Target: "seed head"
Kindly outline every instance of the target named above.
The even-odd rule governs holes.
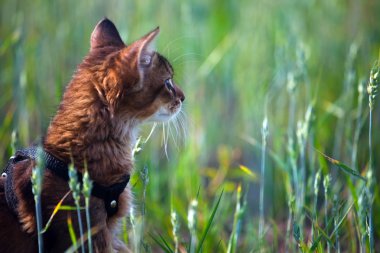
[[[294,74],[291,72],[290,71],[287,75],[287,88],[288,92],[292,94],[295,91],[297,84],[295,80]]]
[[[377,65],[371,69],[369,81],[367,87],[367,92],[369,96],[369,104],[370,110],[372,110],[374,106],[375,100],[376,94],[377,96],[378,87],[380,83],[380,66],[378,65]]]
[[[93,183],[89,176],[89,174],[87,170],[86,170],[83,177],[83,187],[82,192],[85,198],[89,198],[91,194]]]
[[[32,183],[32,191],[35,197],[36,197],[41,194],[44,171],[45,166],[43,158],[43,152],[41,147],[38,147],[37,150],[37,155],[36,166],[32,171],[31,181]]]
[[[319,171],[316,173],[314,184],[314,194],[317,198],[319,190],[319,185],[321,177],[321,170],[317,170]]]
[[[196,216],[198,203],[199,202],[195,199],[191,201],[188,212],[188,226],[190,231],[195,231],[196,227]]]
[[[178,220],[177,213],[174,211],[172,211],[171,214],[171,221],[173,228],[173,235],[176,240],[178,239],[178,234],[180,226]]]
[[[266,138],[268,134],[268,120],[266,116],[265,117],[262,124],[262,134],[263,138]]]
[[[331,176],[330,175],[326,175],[324,178],[323,184],[324,186],[325,194],[327,194],[329,190],[331,180]]]
[[[73,194],[73,197],[76,202],[79,203],[80,198],[80,194],[81,190],[80,184],[78,181],[77,172],[74,168],[73,164],[70,164],[69,167],[69,178],[70,178],[69,182],[69,186]]]

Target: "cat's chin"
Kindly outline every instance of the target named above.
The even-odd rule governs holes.
[[[175,117],[176,113],[172,114],[166,113],[160,113],[153,115],[149,120],[149,121],[156,122],[165,122],[169,121],[173,118]]]
[[[175,118],[178,113],[179,113],[180,109],[179,107],[177,110],[173,112],[169,112],[168,110],[162,109],[161,109],[155,113],[152,117],[150,117],[149,121],[154,122],[165,122],[169,121],[174,118]]]

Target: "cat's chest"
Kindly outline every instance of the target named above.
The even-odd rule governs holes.
[[[134,149],[137,142],[139,132],[139,128],[137,127],[138,123],[133,121],[129,121],[131,122],[120,122],[114,125],[113,132],[113,136],[114,134],[116,138],[120,138],[122,145],[120,148],[124,153],[130,153],[132,154],[133,149]]]

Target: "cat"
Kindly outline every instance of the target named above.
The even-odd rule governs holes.
[[[115,25],[106,17],[98,23],[92,33],[89,52],[77,69],[71,81],[67,86],[57,112],[50,124],[42,144],[45,151],[68,165],[72,159],[78,172],[83,173],[86,163],[91,180],[104,187],[120,183],[124,178],[132,173],[133,167],[132,151],[137,137],[139,125],[145,122],[163,122],[175,118],[180,111],[185,97],[183,92],[173,81],[173,68],[166,58],[152,49],[152,45],[159,32],[158,27],[130,45],[124,44]],[[34,159],[24,159],[15,165],[13,173],[13,184],[14,192],[18,200],[17,215],[13,215],[5,200],[4,179],[0,179],[0,252],[37,252],[36,222],[33,196],[31,186],[31,173],[36,163]],[[117,212],[111,216],[106,211],[104,200],[91,196],[90,204],[91,226],[97,230],[92,237],[94,252],[128,252],[127,247],[118,238],[118,224],[121,217],[125,217],[131,206],[131,196],[129,184],[119,195]],[[67,227],[67,220],[70,213],[77,236],[79,234],[75,211],[59,211],[55,216],[51,225],[43,235],[45,252],[62,252],[72,245]],[[45,169],[42,193],[42,207],[43,225],[47,222],[57,204],[69,190],[68,182],[51,170]],[[63,203],[74,206],[73,198],[70,193]]]

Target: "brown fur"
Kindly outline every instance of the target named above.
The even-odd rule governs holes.
[[[184,97],[183,92],[174,84],[174,92],[165,85],[165,80],[173,78],[173,69],[166,59],[157,53],[149,50],[149,46],[158,33],[158,28],[128,46],[124,45],[116,29],[111,21],[105,19],[96,26],[91,38],[91,50],[82,62],[65,92],[57,113],[49,126],[44,143],[44,149],[68,164],[72,155],[76,168],[82,173],[84,169],[84,163],[87,162],[89,174],[92,180],[105,186],[120,182],[124,175],[132,173],[133,165],[132,149],[134,145],[138,124],[148,120],[155,120],[157,111],[163,108],[172,116],[179,111]],[[0,179],[0,252],[36,252],[37,248],[34,202],[30,178],[34,163],[31,159],[17,163],[14,174],[14,188],[19,201],[17,217],[13,216],[8,207],[4,197],[4,179]],[[118,213],[111,218],[107,217],[103,201],[91,196],[91,223],[98,231],[93,237],[94,252],[126,252],[127,248],[116,238],[118,219],[126,215],[130,205],[130,191],[128,186],[120,196]],[[68,214],[72,218],[75,229],[78,230],[75,212],[59,211],[55,217],[51,226],[44,235],[45,248],[46,252],[62,252],[71,245],[68,233],[67,224]],[[42,194],[42,210],[45,225],[58,201],[70,190],[67,183],[46,169]],[[67,205],[73,205],[73,200],[70,194],[63,202]]]

